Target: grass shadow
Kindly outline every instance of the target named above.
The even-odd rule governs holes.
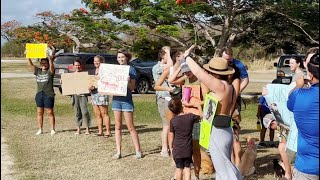
[[[275,159],[279,159],[280,157],[280,155],[276,155],[272,154],[267,156],[257,158],[255,163],[256,165],[256,173],[248,177],[243,178],[246,180],[251,180],[262,179],[267,175],[273,174],[274,173],[273,168],[273,164],[272,160]]]
[[[245,136],[245,134],[249,133],[253,133],[258,132],[256,129],[241,129],[240,131],[240,135]]]

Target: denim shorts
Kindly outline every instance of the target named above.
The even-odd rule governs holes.
[[[112,110],[115,111],[131,112],[135,111],[134,110],[134,106],[133,101],[126,102],[124,101],[112,100]]]
[[[37,107],[44,108],[53,108],[54,106],[54,96],[50,96],[46,95],[43,91],[41,91],[36,94],[35,99]]]

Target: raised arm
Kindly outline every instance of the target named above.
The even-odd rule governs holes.
[[[36,68],[33,63],[31,59],[29,57],[28,60],[28,64],[32,72],[35,73],[35,70]]]
[[[52,50],[50,54],[49,52],[47,55],[49,61],[49,65],[50,71],[53,75],[54,73],[54,63],[53,62],[54,58],[55,50],[54,46],[50,45],[49,44],[49,48]]]
[[[214,92],[215,94],[220,95],[224,94],[225,90],[225,84],[220,80],[209,74],[196,63],[191,57],[187,56],[186,59],[186,61],[190,69],[195,76],[210,90]],[[222,96],[221,97],[222,99]]]
[[[175,71],[174,72],[170,77],[169,75],[168,81],[169,83],[177,85],[183,85],[185,81],[185,79],[189,78],[185,75],[178,77],[179,72],[181,71],[181,67],[179,66],[177,70]]]
[[[164,69],[167,69],[171,67],[172,65],[173,67],[173,61],[170,54],[170,47],[168,46],[164,46],[163,49],[166,53],[164,58],[166,58],[167,62],[165,66],[164,65]]]
[[[169,74],[169,69],[165,69],[167,70],[164,70],[162,74],[160,76],[157,82],[155,83],[154,90],[159,91],[170,91],[168,92],[172,91],[172,88],[168,87],[166,87],[162,86],[162,85]]]
[[[177,70],[174,70],[172,75],[169,76],[168,81],[168,82],[172,83],[175,79],[176,81],[177,76],[181,70],[181,69],[180,65]]]
[[[191,52],[197,45],[195,44],[194,43],[191,47],[184,52],[184,57],[188,56]]]

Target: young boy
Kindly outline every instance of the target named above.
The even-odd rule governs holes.
[[[260,119],[261,124],[263,124],[263,119],[266,115],[271,113],[271,112],[269,108],[265,98],[263,97],[265,96],[261,96],[259,100],[258,108],[257,113],[257,118]],[[266,147],[267,147],[266,143],[265,142],[265,135],[268,128],[267,128],[263,125],[262,126],[260,133],[260,141],[259,146]],[[274,129],[270,128],[269,129],[269,135],[271,143],[271,145],[273,144],[274,136]]]
[[[178,180],[182,180],[184,175],[184,179],[191,180],[191,176],[192,150],[192,136],[193,124],[199,121],[201,117],[197,115],[191,113],[185,114],[183,111],[182,103],[180,99],[176,98],[172,98],[169,102],[168,107],[171,112],[175,115],[170,122],[169,143],[169,147],[173,153],[173,158],[175,162],[176,166],[175,177]],[[202,112],[200,105],[198,109]]]

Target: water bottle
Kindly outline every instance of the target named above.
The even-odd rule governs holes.
[[[261,130],[261,124],[259,118],[257,121],[257,130],[261,131],[259,130]]]

